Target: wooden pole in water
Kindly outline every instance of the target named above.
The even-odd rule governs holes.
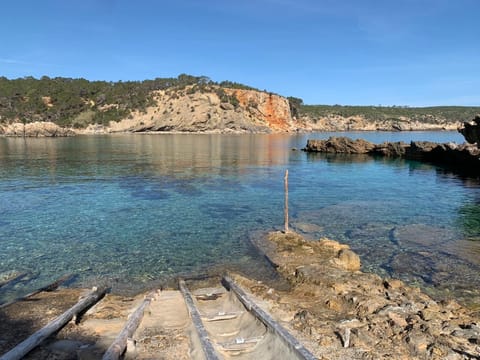
[[[285,233],[289,232],[289,227],[288,223],[289,223],[288,204],[288,168],[285,173],[284,181],[285,195],[284,215],[285,217]]]

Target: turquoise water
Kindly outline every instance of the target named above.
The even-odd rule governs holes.
[[[480,285],[480,235],[479,231],[480,187],[478,181],[459,177],[432,165],[402,160],[375,159],[367,156],[342,156],[311,154],[291,150],[305,146],[307,138],[326,138],[333,133],[290,135],[194,135],[182,134],[95,136],[49,139],[0,138],[0,275],[19,270],[30,274],[1,296],[11,296],[45,284],[67,273],[76,274],[74,285],[106,283],[119,291],[138,291],[181,274],[198,274],[211,269],[233,268],[257,277],[268,276],[270,269],[252,248],[248,239],[273,229],[281,229],[283,222],[283,174],[289,169],[291,227],[312,238],[327,236],[349,244],[362,256],[364,270],[401,278],[444,295],[452,294],[467,301]],[[376,141],[422,140],[463,142],[461,136],[452,132],[366,133],[341,134]]]

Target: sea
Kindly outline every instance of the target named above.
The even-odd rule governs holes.
[[[0,138],[0,280],[16,273],[25,273],[24,277],[0,290],[0,303],[48,284],[64,275],[73,275],[68,286],[108,285],[114,292],[135,293],[173,281],[178,277],[198,276],[230,270],[264,281],[273,276],[271,266],[252,245],[252,240],[284,227],[284,174],[289,170],[289,204],[290,228],[311,239],[327,237],[349,245],[361,258],[363,271],[400,279],[411,285],[420,287],[438,299],[454,298],[467,305],[479,303],[480,273],[480,181],[431,164],[401,159],[378,158],[367,155],[313,154],[301,151],[308,139],[325,139],[331,136],[346,136],[365,139],[377,143],[385,141],[426,141],[463,143],[463,137],[457,132],[371,132],[276,134],[130,134],[83,136],[64,138]]]

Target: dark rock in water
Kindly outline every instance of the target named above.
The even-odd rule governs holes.
[[[410,146],[406,148],[406,152],[405,154],[406,158],[417,160],[421,160],[425,159],[430,156],[429,155],[439,144],[433,142],[421,141],[411,141]]]
[[[457,172],[472,175],[480,175],[480,150],[477,145],[467,144],[458,145],[454,143],[437,143],[425,141],[412,141],[409,145],[402,142],[385,142],[381,144],[376,144],[360,139],[355,140],[345,137],[331,137],[326,140],[307,140],[307,146],[301,150],[310,152],[378,155],[388,157],[399,157],[413,160],[429,162],[435,164],[448,167]],[[480,117],[476,118],[479,134],[480,132]],[[469,140],[474,141],[474,135],[469,133]]]
[[[375,146],[373,150],[374,154],[376,154],[388,157],[400,157],[404,156],[409,145],[403,142],[385,142],[383,143]]]
[[[430,248],[455,239],[455,234],[451,231],[445,228],[435,227],[423,224],[414,224],[395,227],[392,234],[394,241],[402,247],[407,248],[413,245],[415,247],[422,246],[420,247]]]
[[[432,282],[432,275],[435,271],[433,259],[425,253],[420,254],[416,252],[409,251],[405,252],[401,252],[392,257],[388,266],[392,272],[393,276],[403,278],[407,273],[417,278],[421,278],[424,282],[428,284]]]
[[[309,152],[337,153],[358,154],[369,153],[375,148],[375,144],[362,139],[358,139],[354,140],[347,137],[331,137],[327,140],[307,140],[307,146],[302,150]]]
[[[480,115],[477,115],[473,120],[472,122],[464,122],[463,127],[459,128],[458,130],[464,137],[467,142],[471,144],[475,144],[479,145],[480,141]]]

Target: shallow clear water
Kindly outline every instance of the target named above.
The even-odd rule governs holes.
[[[480,203],[480,185],[475,179],[463,179],[431,165],[401,160],[376,159],[368,156],[352,156],[309,154],[291,149],[304,147],[308,138],[326,138],[334,133],[291,135],[191,135],[183,134],[96,136],[50,139],[0,138],[0,275],[16,270],[29,272],[28,276],[0,296],[11,296],[45,284],[67,273],[77,274],[76,283],[81,285],[105,282],[120,290],[138,290],[179,274],[197,274],[212,268],[230,267],[258,277],[267,276],[268,267],[249,245],[249,237],[281,227],[283,223],[283,177],[285,169],[289,169],[291,227],[310,237],[327,236],[349,244],[361,255],[364,270],[377,272],[383,276],[394,276],[445,294],[452,293],[467,303],[480,284]],[[463,142],[461,136],[452,132],[424,132],[390,133],[363,132],[343,134],[376,142],[421,140]]]

